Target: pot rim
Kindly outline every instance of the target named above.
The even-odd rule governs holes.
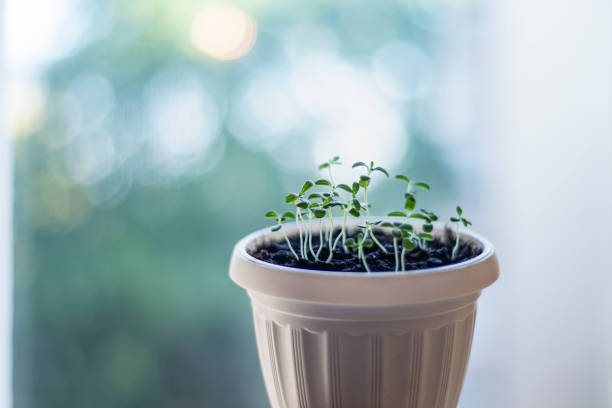
[[[291,267],[275,264],[258,259],[248,253],[248,248],[255,240],[277,234],[270,231],[270,226],[253,232],[242,238],[236,245],[234,251],[251,263],[268,268],[284,270],[293,272],[320,275],[371,276],[376,276],[380,277],[389,276],[423,274],[433,274],[462,267],[466,267],[472,264],[478,263],[491,256],[494,252],[494,248],[491,242],[482,235],[471,230],[465,230],[461,232],[461,239],[470,241],[481,247],[482,251],[480,254],[474,257],[457,263],[442,266],[404,271],[371,271],[371,273],[363,272],[350,272],[319,270]],[[445,230],[440,227],[441,223],[434,223],[434,234]],[[294,225],[288,228],[284,225],[288,236],[292,236],[289,231],[293,232],[296,228]],[[349,226],[354,226],[352,222]]]
[[[268,239],[282,239],[282,232],[273,232],[267,227],[249,234],[238,241],[233,252],[230,267],[230,278],[249,291],[277,297],[320,303],[335,303],[361,305],[378,305],[422,303],[453,298],[480,291],[494,282],[499,276],[498,262],[493,245],[485,237],[471,230],[461,231],[462,240],[468,240],[482,248],[482,252],[473,258],[454,264],[429,268],[397,272],[393,271],[349,272],[312,270],[279,265],[259,260],[248,253],[249,247]],[[444,230],[444,223],[434,223],[434,234],[439,236]],[[298,229],[295,225],[283,227],[289,236]],[[354,220],[347,225],[355,225],[358,221]]]

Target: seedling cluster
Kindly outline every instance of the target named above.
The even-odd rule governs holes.
[[[294,210],[282,213],[272,211],[266,212],[265,217],[274,219],[276,224],[271,230],[276,231],[281,230],[286,243],[295,259],[330,263],[339,244],[345,253],[354,252],[368,273],[370,272],[365,249],[377,246],[386,254],[390,251],[379,241],[374,233],[374,228],[386,230],[392,238],[396,272],[406,270],[405,257],[412,251],[426,249],[429,242],[434,239],[431,234],[434,228],[433,223],[439,219],[438,215],[432,211],[422,208],[417,210],[417,195],[431,189],[427,183],[414,181],[402,174],[395,175],[395,179],[404,183],[403,208],[389,213],[388,217],[398,217],[398,221],[392,222],[372,219],[368,196],[372,181],[379,176],[389,177],[389,171],[373,163],[357,162],[353,164],[352,168],[361,170],[359,177],[350,183],[336,184],[333,175],[333,168],[342,164],[338,155],[317,167],[326,172],[326,176],[313,182],[309,180],[303,183],[299,191],[286,195],[285,202],[293,206]],[[450,258],[455,259],[459,250],[460,244],[461,225],[468,227],[472,223],[463,217],[463,210],[457,205],[456,216],[450,217],[450,222],[455,224],[455,244]],[[299,239],[299,248],[295,249],[282,227],[288,221],[296,223]],[[347,227],[349,215],[360,220],[357,226],[360,232],[349,238]],[[334,224],[334,213],[342,213],[342,222],[338,234],[334,236],[337,228]],[[327,247],[327,258],[321,259],[323,247]],[[313,234],[318,234],[318,248],[313,242]],[[319,224],[315,230],[315,223]]]

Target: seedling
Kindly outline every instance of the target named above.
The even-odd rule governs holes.
[[[364,233],[358,233],[356,242],[353,238],[346,239],[346,244],[352,251],[357,252],[359,258],[362,262],[368,274],[371,272],[364,253],[363,248],[369,248],[373,247],[374,243],[373,241],[365,236]]]
[[[337,187],[351,194],[351,198],[347,202],[343,202],[341,206],[343,213],[343,222],[341,232],[336,239],[334,243],[333,247],[335,247],[339,238],[342,237],[342,244],[345,254],[348,250],[346,243],[346,238],[347,232],[346,226],[349,213],[355,217],[359,217],[361,209],[361,204],[356,197],[359,191],[360,187],[359,183],[353,181],[352,187],[350,187],[346,184],[339,184]]]
[[[468,220],[463,217],[463,211],[461,207],[457,205],[456,210],[457,217],[450,217],[450,221],[456,224],[456,240],[455,245],[452,251],[451,259],[455,259],[456,256],[459,249],[460,241],[460,225],[463,224],[465,228],[473,224]]]
[[[309,208],[310,202],[303,195],[314,185],[312,181],[306,181],[303,185],[299,193],[290,193],[285,198],[286,203],[294,204],[296,208],[295,219],[299,231],[300,245],[300,251],[302,259],[308,259],[307,245],[308,239],[308,231],[301,211]],[[302,226],[299,225],[301,220]],[[304,229],[304,232],[301,230]]]
[[[320,179],[315,182],[316,185],[323,186],[329,186],[331,190],[327,193],[324,193],[323,197],[322,208],[327,209],[329,216],[330,227],[327,239],[329,250],[329,254],[326,262],[328,263],[332,261],[334,248],[337,241],[333,241],[333,236],[334,226],[332,209],[336,206],[344,206],[345,203],[337,199],[339,195],[336,191],[336,187],[332,173],[332,165],[341,165],[340,158],[339,156],[334,156],[333,158],[322,164],[317,167],[321,170],[327,169],[329,177],[329,180],[325,179]],[[345,224],[343,228],[340,234],[344,234]]]
[[[283,236],[291,252],[298,261],[299,259],[297,254],[294,250],[288,237],[282,227],[283,222],[289,219],[295,219],[294,215],[290,212],[286,212],[281,215],[274,211],[270,211],[265,214],[265,218],[276,218],[277,225],[271,228],[271,231],[277,231],[282,230]]]
[[[381,244],[375,236],[372,227],[378,223],[370,223],[370,206],[368,202],[367,194],[368,188],[371,182],[372,173],[379,172],[383,174],[388,178],[389,176],[387,170],[379,166],[375,168],[373,160],[369,165],[369,166],[363,162],[357,162],[352,165],[352,168],[362,167],[366,169],[366,173],[361,175],[358,182],[363,191],[363,206],[366,212],[366,216],[364,232],[364,238],[361,242],[365,242],[370,237],[376,245],[378,245],[384,253],[388,252],[385,247]],[[365,264],[365,259],[363,256],[363,244],[360,247],[360,253]]]
[[[406,229],[412,230],[412,225],[399,222],[389,223],[391,222],[385,222],[380,225],[383,227],[391,228],[391,235],[393,239],[394,254],[395,260],[395,272],[398,272],[399,268],[398,240],[404,240],[404,234],[403,230]],[[402,260],[404,259],[404,255],[402,252]],[[402,267],[402,271],[406,268]]]
[[[403,194],[403,209],[389,213],[390,217],[401,217],[402,221],[390,222],[372,221],[369,195],[373,174],[379,172],[389,177],[387,170],[373,163],[357,162],[352,165],[353,168],[363,168],[363,172],[356,181],[348,184],[336,183],[333,177],[332,167],[342,164],[338,155],[318,166],[319,170],[327,170],[327,178],[304,182],[298,193],[289,193],[285,198],[286,203],[295,205],[295,213],[287,212],[280,214],[274,211],[266,212],[266,217],[276,219],[276,225],[271,230],[281,231],[290,251],[298,261],[321,262],[320,256],[324,246],[329,251],[325,263],[331,263],[337,246],[341,241],[343,251],[347,254],[353,252],[369,274],[370,270],[365,250],[377,246],[385,255],[389,252],[375,235],[374,228],[378,226],[390,230],[390,236],[392,240],[396,272],[406,271],[406,254],[417,249],[427,251],[429,241],[433,240],[432,232],[434,228],[433,223],[438,220],[438,215],[426,209],[416,210],[417,194],[420,190],[430,191],[430,186],[422,182],[414,182],[405,175],[399,174],[394,177],[406,183],[406,188]],[[460,246],[460,225],[469,226],[470,222],[464,218],[461,207],[456,207],[457,216],[450,217],[450,221],[456,224],[456,239],[451,258],[456,260]],[[289,220],[294,220],[298,231],[300,247],[298,252],[294,249],[283,228],[283,223]],[[349,215],[362,220],[357,226],[360,231],[352,237],[348,236],[347,224]],[[340,233],[334,237],[334,207],[342,209],[343,219]],[[317,219],[319,226],[318,248],[313,242],[315,232],[314,223]],[[322,188],[326,191],[310,191],[314,188]],[[417,219],[423,223],[414,224]]]

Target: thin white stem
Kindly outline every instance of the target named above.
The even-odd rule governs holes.
[[[334,241],[332,248],[332,250],[334,250],[337,244],[341,237],[342,238],[344,235],[344,231],[341,231],[340,235],[339,233],[338,235]]]
[[[309,243],[309,248],[311,253],[316,260],[316,255],[313,249],[312,241],[313,231],[313,220],[312,213],[313,212],[309,211],[309,218],[310,230],[308,239]]]
[[[319,247],[316,253],[315,258],[317,261],[320,259],[318,258],[323,247],[323,228],[322,219],[319,219]]]
[[[295,256],[296,260],[300,261],[299,260],[299,258],[297,254],[294,250],[289,239],[284,230],[282,230],[284,237],[289,248],[292,254]]]
[[[395,270],[396,274],[398,272],[399,264],[398,253],[397,242],[397,238],[394,237],[393,240],[394,249],[395,261]]]
[[[302,258],[305,259],[303,247],[303,236],[301,227],[299,223],[299,217],[300,211],[299,207],[296,207],[296,217],[295,215],[296,225],[297,227],[299,232],[300,246],[300,250]]]
[[[457,222],[456,235],[456,242],[452,252],[451,259],[454,260],[458,251],[460,242],[460,237],[459,222]]]
[[[367,273],[371,273],[370,269],[367,263],[364,252],[363,253],[363,248],[360,244],[358,251],[359,251],[359,257],[361,257],[362,261],[363,264],[367,272]]]
[[[346,227],[348,212],[345,208],[344,212],[344,216],[342,230],[342,245],[345,252],[345,253],[349,251],[348,250],[346,246]]]
[[[326,261],[326,263],[332,262],[331,261],[333,257],[333,232],[334,228],[333,221],[333,217],[331,209],[329,206],[328,210],[330,221],[330,225],[329,236],[328,241],[329,255]]]
[[[299,216],[301,220],[303,228],[304,226],[305,236],[303,242],[301,241],[302,248],[301,249],[302,255],[304,259],[308,260],[307,243],[307,231],[306,224],[303,217],[301,213],[301,211],[299,211]]]
[[[401,267],[402,271],[406,271],[405,262],[405,253],[406,249],[404,248],[402,248],[401,255]]]
[[[368,225],[368,228],[370,232],[370,234],[374,242],[382,249],[384,253],[388,253],[388,252],[385,247],[381,244],[375,236],[373,231],[373,227],[370,225]]]

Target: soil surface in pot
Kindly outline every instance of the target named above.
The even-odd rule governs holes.
[[[319,255],[319,261],[315,261],[309,249],[308,254],[308,260],[302,259],[296,259],[289,249],[286,241],[282,240],[264,245],[249,252],[255,258],[270,263],[290,267],[313,270],[345,272],[366,272],[362,262],[358,258],[356,253],[350,251],[346,253],[339,242],[334,250],[332,259],[329,263],[325,262],[329,255],[329,250],[325,244]],[[469,243],[462,242],[455,258],[450,259],[455,242],[455,237],[453,233],[447,230],[444,237],[435,239],[427,244],[424,249],[419,248],[405,254],[405,270],[425,269],[458,263],[474,257],[481,253],[481,248]],[[377,244],[370,248],[364,248],[367,264],[372,272],[387,272],[395,270],[395,260],[393,240],[390,236],[379,231],[375,231],[375,236],[386,249],[386,254]],[[300,238],[290,237],[292,248],[300,255]],[[315,234],[312,241],[313,251],[317,252],[319,248],[319,237]],[[398,242],[398,256],[401,256],[401,243]],[[340,231],[339,229],[334,232],[334,238]],[[356,239],[356,233],[348,234]]]

